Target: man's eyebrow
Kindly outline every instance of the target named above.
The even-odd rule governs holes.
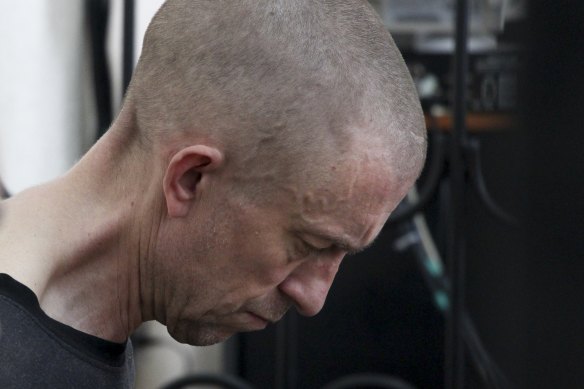
[[[363,251],[370,247],[373,243],[373,241],[364,246],[356,246],[358,247],[350,246],[338,246],[336,241],[334,244],[338,247],[342,248],[343,250],[347,252],[347,255],[354,255]]]
[[[337,248],[347,252],[347,255],[353,255],[363,251],[369,247],[373,244],[374,240],[366,245],[364,246],[355,245],[346,239],[341,237],[334,236],[319,232],[314,232],[310,233],[317,238],[330,242]]]

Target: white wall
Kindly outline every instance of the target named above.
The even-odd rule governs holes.
[[[10,192],[14,193],[54,178],[67,171],[93,143],[96,124],[94,108],[88,35],[84,21],[82,0],[0,0],[0,175]],[[198,348],[179,344],[170,338],[163,327],[154,323],[148,323],[139,330],[144,334],[155,339],[155,345],[137,352],[137,389],[158,389],[162,384],[187,373],[200,372],[220,372],[222,368],[223,347]],[[112,0],[111,25],[108,38],[108,51],[113,86],[114,112],[119,109],[121,100],[122,57],[121,53],[123,0]],[[136,60],[140,51],[142,38],[149,21],[163,0],[136,0]]]
[[[15,192],[58,176],[68,169],[89,145],[93,136],[94,123],[89,63],[85,30],[82,22],[83,2],[78,0],[2,0],[0,4],[0,101],[0,174],[9,190]]]

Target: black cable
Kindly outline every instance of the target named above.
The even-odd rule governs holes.
[[[108,128],[112,120],[112,106],[110,74],[107,61],[106,44],[107,29],[109,20],[110,0],[85,0],[85,14],[87,22],[89,26],[89,32],[91,43],[91,51],[93,67],[93,80],[97,119],[97,130],[96,139],[100,138]]]
[[[407,249],[411,249],[423,279],[434,298],[434,302],[439,311],[448,319],[451,315],[450,301],[448,297],[451,288],[450,281],[439,266],[440,258],[431,258],[432,255],[440,255],[431,247],[426,247],[434,243],[425,241],[432,238],[428,235],[424,238],[417,220],[401,224],[400,229],[405,239],[398,239],[394,247],[397,251],[403,251]],[[503,389],[512,388],[511,384],[483,346],[482,342],[466,309],[462,312],[463,318],[462,337],[473,365],[488,389]],[[403,245],[400,241],[408,243]],[[411,201],[408,196],[407,201]],[[400,203],[400,207],[405,206]]]
[[[224,388],[231,389],[255,389],[249,383],[237,377],[225,374],[221,375],[215,374],[195,374],[183,377],[164,385],[161,389],[180,389],[195,385],[218,385]]]
[[[423,184],[419,189],[420,194],[417,202],[413,204],[406,201],[407,206],[398,208],[391,216],[385,225],[386,226],[398,224],[410,218],[423,209],[433,197],[440,182],[444,169],[444,163],[446,155],[445,136],[437,132],[432,138],[431,145],[431,156],[432,160]]]
[[[482,167],[480,153],[480,143],[477,139],[469,138],[466,142],[465,146],[467,157],[469,164],[469,173],[476,190],[480,198],[488,211],[494,216],[508,224],[516,225],[519,224],[518,219],[506,212],[494,201],[487,188],[482,171]]]
[[[467,312],[465,312],[464,317],[463,332],[464,342],[468,349],[471,358],[477,370],[489,389],[505,389],[512,388],[513,386],[490,356],[484,347],[481,340],[471,319]]]
[[[132,76],[134,65],[134,37],[135,15],[135,4],[134,0],[124,0],[124,15],[123,38],[123,86],[122,93],[125,94],[130,82]]]
[[[415,389],[415,387],[408,383],[398,378],[392,376],[379,374],[354,374],[336,380],[324,386],[322,389],[348,389],[355,388],[372,387],[392,389]]]

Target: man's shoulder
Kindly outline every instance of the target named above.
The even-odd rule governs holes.
[[[115,344],[85,334],[52,320],[43,313],[33,292],[8,275],[0,273],[0,388],[65,387],[133,387],[133,358],[131,346],[124,344],[117,347],[108,347]]]

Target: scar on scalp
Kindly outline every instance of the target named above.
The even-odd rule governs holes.
[[[344,203],[346,199],[337,195],[328,189],[322,189],[324,190],[310,191],[303,195],[302,200],[303,210],[308,213],[317,212],[333,212],[339,209],[340,205]]]

